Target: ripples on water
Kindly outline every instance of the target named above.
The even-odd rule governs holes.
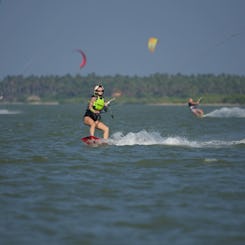
[[[245,224],[244,214],[245,208],[244,179],[244,144],[245,136],[244,121],[244,108],[221,108],[205,107],[207,118],[197,119],[192,116],[186,107],[163,106],[117,105],[113,106],[114,120],[109,115],[103,115],[105,122],[109,124],[111,129],[111,136],[107,146],[95,147],[87,147],[79,139],[88,134],[88,128],[81,124],[81,118],[85,107],[78,105],[40,106],[18,105],[0,109],[1,140],[0,145],[0,190],[1,198],[0,207],[1,213],[0,244],[167,244],[244,244],[245,238],[244,232]]]

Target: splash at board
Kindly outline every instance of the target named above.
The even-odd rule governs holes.
[[[245,139],[231,140],[227,139],[227,140],[212,139],[206,140],[190,140],[185,137],[176,135],[174,136],[161,136],[159,132],[148,132],[143,130],[138,132],[131,132],[124,134],[121,132],[117,132],[111,135],[111,136],[108,140],[100,139],[102,138],[92,137],[88,136],[80,139],[88,146],[91,147],[97,147],[105,145],[110,146],[136,146],[134,145],[149,146],[156,145],[181,147],[200,148],[221,148],[228,147],[236,145],[245,145]]]

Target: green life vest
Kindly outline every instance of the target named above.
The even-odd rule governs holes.
[[[94,109],[100,111],[104,108],[105,102],[103,97],[97,97],[97,98],[94,103],[93,106]]]

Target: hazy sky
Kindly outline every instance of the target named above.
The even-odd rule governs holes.
[[[113,75],[117,74],[147,76],[156,72],[174,74],[178,73],[187,74],[199,74],[208,73],[217,74],[224,73],[245,75],[245,0],[239,0],[0,0],[0,78],[10,75],[22,74],[26,76],[31,74],[38,75],[58,75],[75,74],[86,75],[93,72],[99,75]],[[152,36],[160,38],[155,53],[150,53],[147,48],[147,39]],[[79,48],[87,54],[87,64],[85,68],[79,69],[81,57],[75,50]]]

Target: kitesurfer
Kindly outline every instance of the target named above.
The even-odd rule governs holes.
[[[198,117],[202,117],[204,114],[203,110],[198,108],[198,106],[200,103],[201,98],[197,101],[196,102],[191,98],[189,98],[188,103],[188,105],[193,114],[197,116]]]
[[[84,124],[90,126],[90,136],[94,137],[95,130],[96,128],[103,131],[103,137],[104,139],[108,139],[109,135],[109,127],[99,120],[101,120],[101,113],[103,110],[106,111],[108,106],[110,102],[105,102],[103,95],[104,93],[104,87],[100,84],[99,84],[94,87],[94,93],[91,97],[90,101],[89,101],[87,109],[84,115]]]

